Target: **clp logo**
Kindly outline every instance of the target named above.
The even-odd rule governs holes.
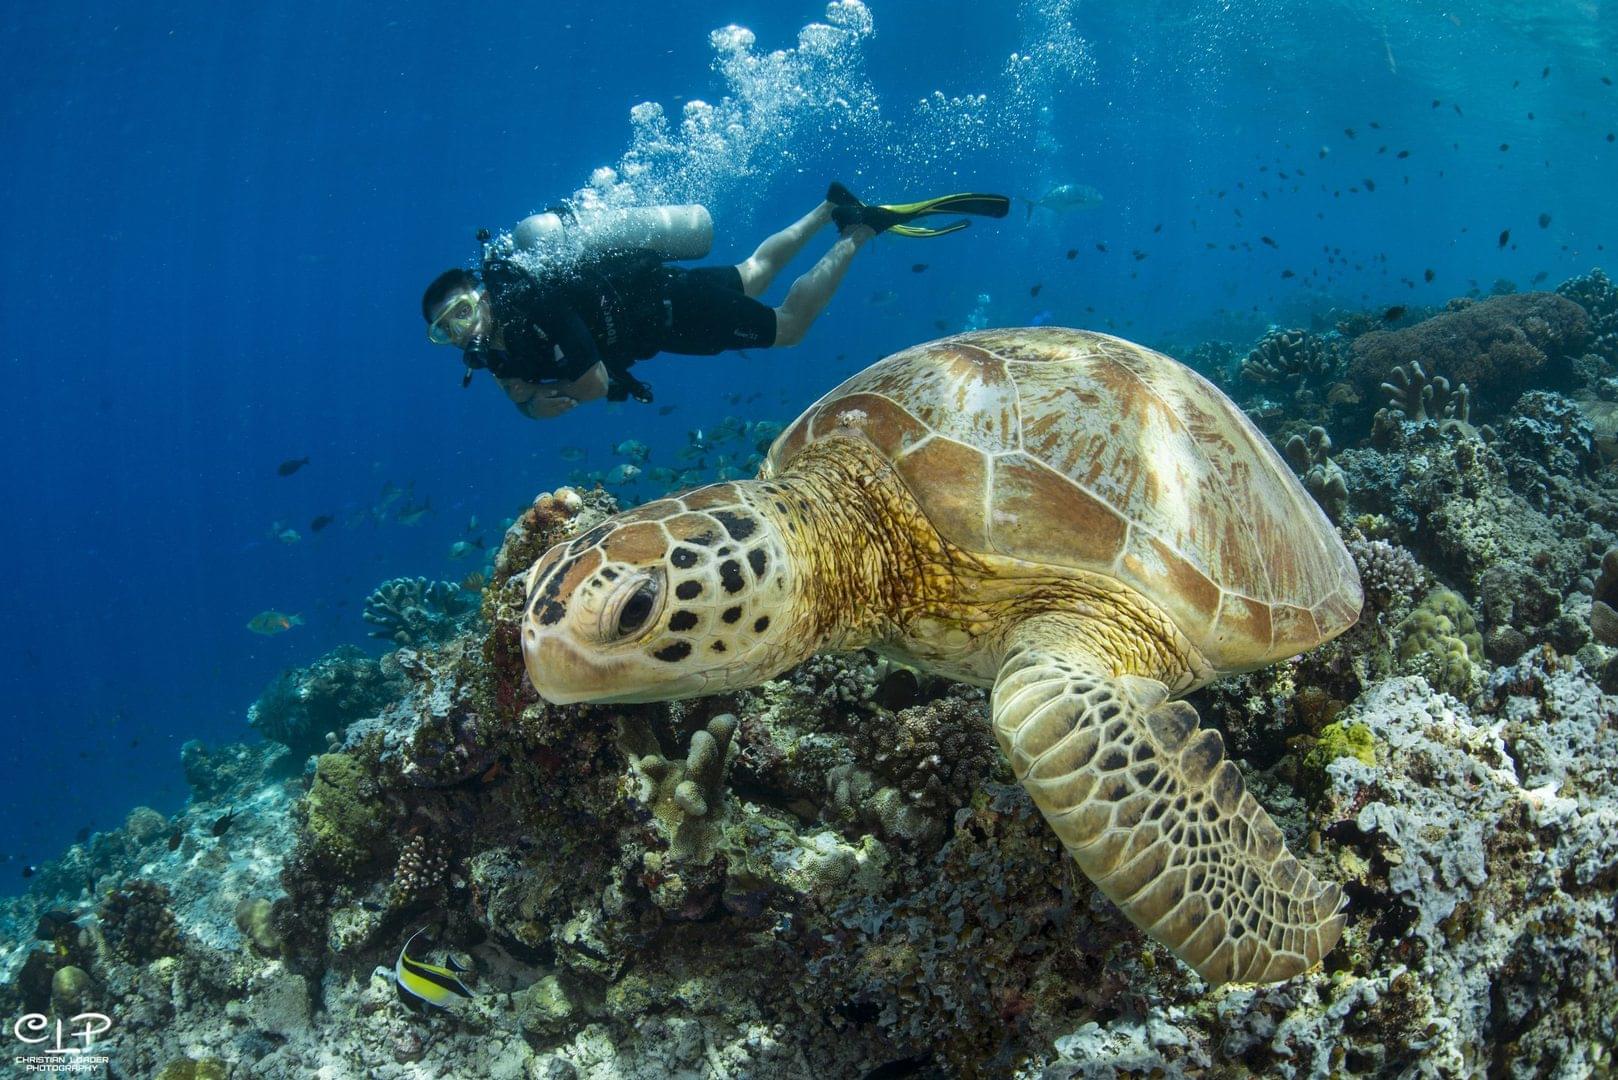
[[[13,1024],[13,1035],[21,1042],[38,1047],[36,1053],[56,1055],[75,1055],[87,1053],[91,1048],[96,1037],[111,1029],[112,1021],[107,1015],[95,1012],[77,1014],[65,1023],[58,1019],[53,1022],[45,1014],[31,1013],[21,1017]],[[77,1046],[63,1043],[65,1038],[82,1042]],[[49,1046],[38,1046],[54,1037],[54,1043]]]

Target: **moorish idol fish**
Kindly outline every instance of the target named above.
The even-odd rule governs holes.
[[[423,927],[410,936],[401,950],[395,965],[395,979],[399,998],[411,1010],[421,1012],[428,1006],[447,1008],[453,996],[470,998],[474,995],[459,978],[459,973],[467,970],[450,958],[448,967],[423,962],[408,956],[410,945],[427,927]]]

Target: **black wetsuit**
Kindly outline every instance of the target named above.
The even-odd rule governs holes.
[[[740,273],[732,266],[688,269],[666,265],[655,253],[639,250],[598,256],[539,277],[509,259],[494,257],[484,261],[483,279],[495,323],[505,347],[485,353],[484,363],[497,377],[539,382],[575,380],[601,362],[609,373],[609,400],[651,400],[649,388],[628,373],[632,364],[662,351],[707,356],[726,350],[773,345],[776,327],[773,309],[744,295]]]

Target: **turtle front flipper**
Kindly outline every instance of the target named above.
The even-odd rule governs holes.
[[[1064,621],[1043,618],[1026,625],[1013,639],[992,692],[995,735],[1017,776],[1085,873],[1133,922],[1212,982],[1284,980],[1313,966],[1336,944],[1345,922],[1340,888],[1316,879],[1289,853],[1279,829],[1246,789],[1237,767],[1226,759],[1219,732],[1198,729],[1195,709],[1184,701],[1169,701],[1167,688],[1156,680],[1108,674]]]

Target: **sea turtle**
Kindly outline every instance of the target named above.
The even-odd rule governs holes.
[[[1213,982],[1283,980],[1312,966],[1336,944],[1344,922],[1340,888],[1318,880],[1287,851],[1281,832],[1246,789],[1216,730],[1199,730],[1194,707],[1174,698],[1227,673],[1259,668],[1327,641],[1355,623],[1362,600],[1356,568],[1333,528],[1263,436],[1212,384],[1166,356],[1110,335],[1045,327],[965,333],[897,352],[844,382],[805,412],[775,440],[758,479],[711,485],[640,506],[549,550],[529,572],[522,635],[528,676],[551,703],[664,700],[755,685],[824,650],[869,648],[959,680],[992,687],[992,726],[1014,772],[1085,873],[1140,927]]]

